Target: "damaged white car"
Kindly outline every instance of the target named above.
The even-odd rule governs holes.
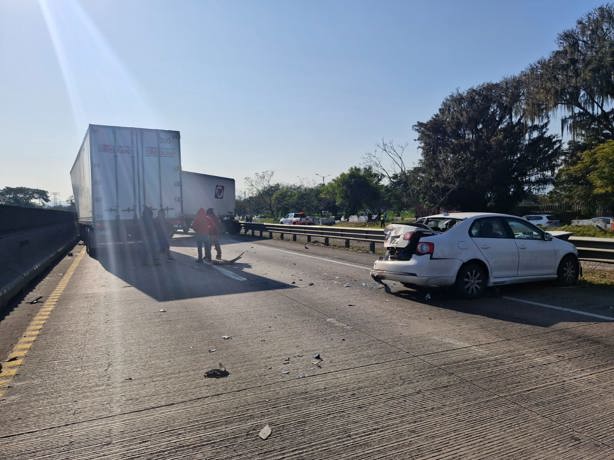
[[[392,224],[385,228],[385,255],[375,262],[370,276],[378,282],[397,281],[409,287],[428,288],[454,286],[460,295],[471,298],[480,296],[488,286],[492,286],[555,279],[567,285],[576,283],[580,272],[577,250],[573,244],[556,238],[520,217],[510,215],[490,213],[451,213],[425,217],[409,224]]]

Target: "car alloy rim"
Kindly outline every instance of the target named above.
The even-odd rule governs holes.
[[[569,260],[564,264],[563,269],[563,279],[569,282],[574,280],[575,278],[575,265],[573,261]]]
[[[466,272],[464,279],[464,283],[465,291],[469,294],[473,295],[477,293],[481,290],[482,280],[480,271],[476,269]]]

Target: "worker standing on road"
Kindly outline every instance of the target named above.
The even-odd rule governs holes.
[[[169,240],[172,235],[172,231],[170,230],[165,217],[165,211],[161,208],[158,213],[157,217],[154,223],[155,225],[155,231],[157,239],[158,244],[159,252],[165,255],[168,260],[174,260],[171,254],[170,249],[170,244]]]
[[[192,226],[196,233],[196,240],[198,255],[196,262],[199,263],[203,263],[203,259],[202,250],[204,245],[205,251],[205,259],[209,261],[211,260],[211,244],[208,220],[204,209],[200,208],[195,217]]]
[[[211,242],[214,246],[216,251],[216,260],[221,260],[222,256],[221,247],[219,242],[219,238],[222,224],[219,218],[215,214],[213,209],[209,208],[206,213],[207,217],[210,238]]]

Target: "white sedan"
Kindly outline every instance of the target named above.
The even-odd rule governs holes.
[[[573,244],[554,237],[524,219],[510,215],[490,213],[451,213],[425,217],[412,224],[393,224],[386,227],[385,256],[376,261],[371,272],[372,278],[379,282],[390,280],[400,282],[409,287],[439,287],[454,286],[463,297],[479,297],[486,287],[525,282],[556,279],[567,285],[576,283],[580,272],[577,250]]]

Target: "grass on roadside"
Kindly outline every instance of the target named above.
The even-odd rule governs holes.
[[[614,287],[614,270],[608,270],[593,268],[589,268],[583,267],[583,274],[580,280],[580,285],[590,286],[609,287]]]
[[[549,228],[546,230],[572,232],[574,237],[575,236],[598,237],[603,238],[614,238],[614,232],[608,232],[600,229],[600,228],[592,226],[583,226],[565,225],[559,227],[553,228]]]

